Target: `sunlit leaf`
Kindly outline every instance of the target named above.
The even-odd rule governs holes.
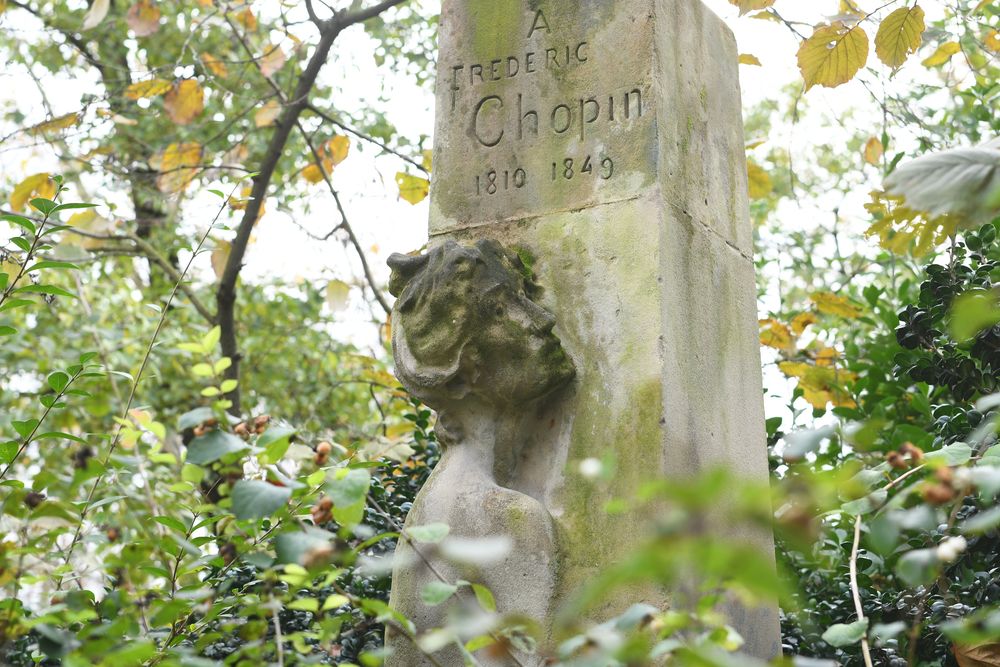
[[[11,209],[16,212],[20,212],[24,210],[27,203],[32,199],[38,197],[50,199],[56,195],[56,185],[48,173],[37,173],[26,178],[13,189],[9,198]]]
[[[215,249],[211,252],[211,263],[217,278],[221,279],[228,261],[232,248],[232,244],[227,241],[217,241]]]
[[[202,146],[196,142],[172,143],[165,149],[151,158],[150,163],[153,168],[160,172],[157,178],[157,185],[161,192],[168,193],[178,193],[185,190],[198,173],[202,157]]]
[[[876,34],[875,41],[876,53],[881,61],[894,69],[900,67],[912,53],[916,52],[922,42],[922,35],[925,29],[924,10],[917,5],[901,7],[889,14],[881,23]]]
[[[136,82],[128,86],[125,91],[125,96],[130,99],[135,100],[158,96],[166,93],[171,90],[172,86],[171,82],[161,79],[152,79],[152,80]]]
[[[992,28],[984,39],[984,44],[986,48],[994,53],[1000,53],[1000,31]]]
[[[767,197],[773,190],[773,183],[768,173],[761,167],[748,159],[747,166],[749,195],[751,199],[759,199]]]
[[[800,335],[804,332],[806,328],[818,321],[816,314],[810,311],[807,311],[795,316],[792,320],[791,325],[792,330],[796,335]]]
[[[739,11],[741,16],[749,12],[766,9],[774,4],[775,0],[729,0],[730,4],[739,7]]]
[[[922,64],[927,67],[934,67],[942,65],[948,62],[952,56],[961,51],[961,46],[957,41],[952,41],[941,44],[934,52],[931,56],[922,61]]]
[[[89,30],[99,25],[105,19],[110,7],[110,0],[94,0],[90,6],[88,11],[85,15],[81,30]]]
[[[884,153],[884,148],[882,142],[876,137],[871,137],[866,143],[864,149],[864,158],[867,163],[873,165],[878,165]]]
[[[424,200],[429,193],[430,183],[427,179],[409,174],[405,172],[398,172],[396,175],[396,181],[399,188],[400,197],[406,201],[414,205],[418,204]]]
[[[788,327],[784,323],[772,318],[759,320],[760,330],[760,343],[765,346],[771,347],[783,351],[793,349],[795,344],[792,334]]]
[[[349,301],[350,291],[350,286],[346,283],[340,280],[333,280],[328,283],[325,293],[326,301],[329,306],[335,313],[346,309]]]
[[[345,160],[348,155],[350,148],[350,142],[349,138],[343,135],[337,135],[326,142],[325,147],[326,153],[334,166],[338,165]]]
[[[811,299],[821,313],[829,314],[850,319],[861,317],[862,312],[860,308],[852,303],[847,298],[828,292],[815,292],[810,297]]]
[[[78,124],[80,120],[80,114],[74,112],[60,116],[33,126],[26,130],[27,133],[35,136],[47,134],[63,130]]]
[[[761,66],[762,64],[758,58],[754,55],[750,54],[739,54],[738,60],[739,64],[748,65]]]
[[[817,27],[813,35],[802,43],[797,55],[800,70],[806,83],[807,90],[815,85],[835,87],[847,82],[866,64],[869,50],[868,36],[859,25],[849,28],[840,22]]]
[[[166,95],[164,102],[164,108],[172,121],[180,125],[185,125],[190,123],[201,114],[204,108],[204,93],[199,83],[193,79],[186,79],[176,83]]]

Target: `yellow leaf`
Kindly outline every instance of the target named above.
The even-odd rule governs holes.
[[[821,367],[830,367],[834,366],[834,362],[838,359],[839,355],[836,349],[831,347],[822,347],[815,354],[816,364]]]
[[[325,150],[328,157],[333,166],[337,166],[345,160],[348,155],[350,148],[350,141],[346,136],[338,135],[326,142]]]
[[[766,9],[774,4],[775,0],[729,0],[730,4],[739,7],[740,13],[741,16],[749,12]]]
[[[0,14],[3,14],[7,7],[7,0],[0,0]]]
[[[922,42],[922,35],[925,29],[924,12],[917,4],[911,7],[902,7],[889,14],[881,23],[876,34],[875,41],[876,52],[881,61],[894,69],[901,66],[906,60],[910,54],[916,52]]]
[[[197,176],[202,156],[202,147],[198,142],[171,143],[161,152],[151,158],[150,163],[152,167],[160,172],[157,178],[157,186],[163,193],[178,193],[184,191],[193,179]]]
[[[201,114],[204,108],[204,93],[199,83],[192,79],[186,79],[175,84],[165,97],[164,106],[168,115],[175,124],[182,125],[188,124]]]
[[[428,173],[432,172],[433,153],[432,150],[427,149],[427,150],[422,151],[422,166],[426,169]]]
[[[855,373],[828,367],[815,366],[807,363],[789,362],[781,362],[778,367],[787,377],[794,377],[799,379],[798,387],[803,391],[803,398],[816,409],[825,409],[830,402],[835,407],[855,407],[856,403],[844,385],[855,381],[858,377]]]
[[[402,172],[396,173],[396,181],[399,188],[400,197],[413,205],[418,204],[426,198],[429,192],[430,183],[427,179]]]
[[[228,69],[225,63],[213,55],[208,53],[201,54],[201,59],[206,69],[208,69],[211,73],[217,77],[224,77],[228,76]]]
[[[128,86],[125,91],[125,96],[130,99],[135,100],[157,96],[165,93],[171,90],[172,84],[168,81],[161,79],[152,79],[152,80],[136,82]]]
[[[110,8],[110,0],[94,0],[85,16],[81,29],[88,30],[98,26],[105,18]]]
[[[9,202],[12,210],[18,213],[22,212],[29,201],[34,198],[41,198],[52,199],[56,193],[56,184],[50,177],[48,173],[37,173],[26,178],[17,185],[10,194]]]
[[[739,64],[749,65],[760,66],[762,65],[759,59],[755,56],[751,54],[740,54],[738,58]]]
[[[973,14],[978,13],[982,10],[988,5],[996,0],[981,0],[972,11]]]
[[[862,313],[861,309],[850,302],[847,298],[828,292],[817,292],[811,295],[811,299],[820,312],[852,319],[860,317]]]
[[[838,14],[848,16],[863,17],[866,13],[859,8],[852,0],[840,0]]]
[[[770,318],[760,320],[759,323],[761,328],[760,337],[760,343],[765,346],[784,351],[789,351],[794,349],[794,340],[791,332],[786,325],[775,319]]]
[[[152,0],[138,0],[128,11],[126,17],[126,22],[128,25],[138,37],[145,37],[154,34],[159,30],[160,24],[161,14],[160,10]]]
[[[812,36],[803,42],[797,53],[798,64],[808,89],[815,85],[830,87],[836,87],[852,79],[868,60],[869,42],[867,35],[859,25],[848,29],[843,23],[837,22],[833,24],[817,27]]]
[[[780,23],[781,19],[772,12],[765,11],[761,11],[757,13],[749,16],[749,18],[753,19],[762,20],[766,20]]]
[[[230,197],[228,204],[232,210],[245,210],[249,200],[249,196],[252,191],[252,186],[246,184],[241,191],[241,198],[238,199]]]
[[[324,159],[322,163],[323,167],[321,171],[320,166],[314,163],[309,165],[303,169],[302,175],[310,184],[316,184],[324,181],[324,171],[328,176],[332,171],[333,167],[332,162],[328,159]]]
[[[904,205],[901,197],[888,196],[880,192],[872,192],[872,201],[864,206],[877,221],[864,233],[868,237],[878,236],[880,246],[896,254],[909,253],[918,257],[924,255],[935,247],[947,241],[957,230],[962,219],[948,215],[932,217],[927,213],[909,208]]]
[[[350,287],[348,284],[340,280],[333,280],[327,285],[326,292],[326,302],[334,312],[343,311],[347,306],[349,301]]]
[[[955,41],[951,41],[940,45],[931,56],[922,61],[922,64],[928,68],[942,65],[948,62],[952,56],[959,52],[961,48],[960,44]]]
[[[264,51],[263,55],[259,58],[260,71],[266,77],[270,77],[282,68],[287,59],[283,51],[279,46],[269,45]]]
[[[761,167],[748,159],[747,165],[749,196],[753,199],[759,199],[767,197],[773,190],[773,183],[768,173]]]
[[[248,6],[241,11],[237,13],[235,17],[236,21],[243,25],[246,30],[251,31],[256,30],[258,22],[255,16]]]
[[[866,162],[872,165],[878,165],[884,153],[884,148],[882,143],[877,137],[871,137],[867,142],[864,149],[864,158]]]
[[[271,99],[262,106],[254,115],[254,120],[256,128],[271,126],[281,113],[281,107],[275,99]]]
[[[218,279],[222,277],[232,249],[232,244],[227,241],[217,241],[216,246],[211,255],[211,263],[214,271]]]
[[[791,324],[792,329],[796,335],[801,335],[807,327],[817,322],[818,319],[814,312],[803,312],[793,318]]]
[[[66,224],[72,227],[93,234],[109,234],[113,232],[114,223],[96,213],[96,209],[86,209],[70,216]],[[75,246],[88,249],[104,245],[105,241],[75,234],[68,234],[64,240]]]
[[[989,32],[984,41],[985,46],[991,51],[995,53],[1000,52],[1000,33],[995,28]]]
[[[79,122],[80,118],[79,113],[69,113],[38,124],[28,128],[27,132],[32,135],[46,134],[68,128],[75,125]]]

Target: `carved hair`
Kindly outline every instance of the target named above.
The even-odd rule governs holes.
[[[479,361],[474,339],[489,316],[485,295],[499,285],[509,285],[516,290],[534,288],[519,257],[488,238],[466,246],[449,240],[420,256],[392,255],[388,262],[393,271],[389,286],[390,293],[398,297],[393,316],[393,343],[397,376],[410,392],[431,407],[440,408],[445,403],[463,398],[471,393],[480,393],[477,383]]]

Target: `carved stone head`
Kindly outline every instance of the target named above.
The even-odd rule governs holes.
[[[398,298],[393,313],[393,345],[397,376],[410,393],[438,411],[473,397],[491,406],[516,406],[542,397],[567,383],[576,371],[552,330],[556,319],[529,298],[538,291],[519,257],[492,240],[481,240],[470,246],[450,240],[420,256],[393,255],[388,262],[393,271],[389,289]]]

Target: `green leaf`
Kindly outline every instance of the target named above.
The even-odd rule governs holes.
[[[281,460],[285,455],[290,445],[291,439],[295,434],[296,430],[288,425],[276,424],[268,428],[257,440],[256,445],[264,448],[265,452],[259,457],[264,464],[274,464]]]
[[[48,384],[52,390],[58,393],[62,392],[69,384],[71,379],[69,375],[64,372],[58,371],[50,374],[47,379]]]
[[[209,351],[214,350],[215,347],[221,339],[221,328],[217,326],[211,329],[201,340],[201,344],[204,350]]]
[[[327,597],[324,602],[322,607],[322,611],[330,611],[344,606],[349,603],[349,599],[342,595],[338,594],[334,594]]]
[[[153,518],[154,521],[182,535],[186,534],[188,530],[187,526],[177,518],[166,516],[158,516]]]
[[[940,449],[926,454],[924,459],[930,462],[942,462],[948,466],[956,466],[965,464],[970,460],[973,454],[973,450],[968,444],[961,442],[956,442]]]
[[[36,429],[40,422],[36,419],[31,419],[22,421],[14,420],[10,422],[16,432],[23,438],[28,438],[31,433]]]
[[[0,463],[6,465],[11,463],[14,459],[19,448],[19,444],[15,441],[8,441],[0,443]]]
[[[25,271],[26,273],[46,269],[72,269],[79,270],[80,267],[75,264],[68,262],[44,260],[34,264]]]
[[[316,528],[309,527],[303,531],[286,533],[277,536],[274,544],[278,564],[301,564],[306,561],[305,556],[311,551],[318,548],[329,548],[336,536],[330,532]]]
[[[214,430],[206,434],[195,438],[189,443],[186,460],[187,463],[198,465],[205,465],[216,461],[230,454],[248,450],[249,446],[238,437],[220,430]]]
[[[14,335],[18,332],[15,328],[8,326],[4,325],[0,325],[0,336],[6,336]]]
[[[13,293],[36,293],[54,296],[61,296],[76,299],[76,295],[62,288],[53,285],[41,284],[36,285],[29,285],[17,288]]]
[[[406,534],[411,538],[419,542],[432,543],[439,543],[449,534],[450,528],[447,524],[441,523],[435,523],[422,526],[415,526],[406,529]]]
[[[495,598],[489,588],[479,584],[472,584],[473,591],[481,607],[488,612],[496,612],[497,610]]]
[[[955,299],[951,314],[951,332],[956,339],[963,342],[970,340],[984,330],[1000,323],[1000,303],[994,293],[986,291],[969,291]]]
[[[454,585],[438,581],[431,581],[421,590],[421,598],[426,605],[434,607],[442,604],[458,591],[458,587]]]
[[[34,198],[30,200],[31,206],[44,214],[48,215],[56,208],[57,204],[52,200],[45,198]]]
[[[342,468],[334,472],[334,479],[327,484],[325,490],[335,506],[350,506],[365,500],[370,482],[370,475],[367,470],[361,469]]]
[[[988,532],[1000,525],[1000,507],[995,507],[979,513],[966,520],[960,524],[959,529],[963,534],[976,534]]]
[[[854,645],[859,642],[864,637],[868,627],[868,619],[863,619],[850,624],[836,624],[827,629],[822,635],[822,639],[832,646],[840,648]]]
[[[937,576],[939,560],[934,549],[921,549],[908,552],[899,559],[896,570],[898,576],[911,588],[932,582]]]
[[[277,486],[258,480],[240,480],[235,485],[232,491],[232,510],[237,519],[258,519],[270,516],[286,504],[291,496],[291,489]]]
[[[0,307],[0,313],[8,310],[12,310],[26,306],[33,305],[34,302],[26,299],[10,299],[2,304]]]
[[[6,214],[4,215],[0,215],[0,219],[21,227],[33,235],[36,233],[36,228],[33,222],[29,219],[23,216],[11,214]]]
[[[191,429],[210,420],[215,419],[215,415],[211,408],[205,407],[201,407],[190,411],[181,416],[178,423],[178,430],[183,431]]]
[[[91,208],[95,208],[99,205],[88,203],[66,203],[57,205],[55,208],[51,209],[53,213],[65,210],[70,210]]]

